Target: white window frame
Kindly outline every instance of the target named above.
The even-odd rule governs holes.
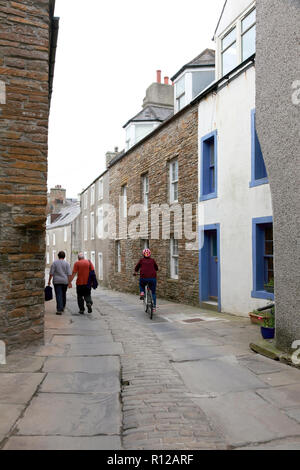
[[[184,108],[186,104],[186,98],[185,100],[186,94],[186,84],[185,75],[183,75],[177,82],[175,85],[176,101],[176,110],[177,112]],[[178,85],[180,82],[184,83],[183,91],[179,94],[178,93]],[[184,103],[181,105],[182,100],[184,97]]]
[[[103,200],[103,178],[101,178],[98,183],[98,200]]]
[[[170,200],[170,204],[178,202],[178,184],[179,172],[178,159],[175,159],[170,162],[169,168],[170,188],[170,194],[169,196]],[[177,188],[177,199],[175,196],[175,185]],[[175,164],[175,178],[173,177],[174,175],[173,170]]]
[[[95,185],[92,185],[90,189],[90,206],[93,206],[95,202]]]
[[[122,242],[118,241],[116,243],[117,266],[117,272],[120,273],[121,273],[122,266],[121,259],[121,243]]]
[[[142,182],[143,200],[143,204],[145,208],[145,210],[148,210],[149,204],[149,173],[142,175]]]
[[[67,235],[67,227],[64,227],[64,242],[66,243],[68,238]]]
[[[48,233],[46,235],[46,246],[50,246],[50,237]]]
[[[88,217],[86,216],[84,216],[84,227],[83,225],[84,233],[84,241],[87,241],[88,239]]]
[[[46,255],[46,264],[49,265],[50,261],[50,254],[47,250]]]
[[[91,257],[90,259],[94,267],[95,267],[96,259],[96,255],[95,251],[91,251]]]
[[[103,209],[102,207],[98,207],[98,216],[97,233],[98,239],[103,239],[104,237],[104,222],[103,213]]]
[[[126,184],[121,187],[122,205],[122,215],[125,219],[127,216],[127,184]]]
[[[84,259],[88,260],[88,252],[85,251],[84,254]]]
[[[88,204],[88,191],[86,191],[83,196],[84,202],[84,208],[86,211]]]
[[[56,250],[52,250],[52,257],[53,263],[56,259]]]
[[[56,246],[56,235],[54,232],[52,235],[52,245],[55,246]]]
[[[256,27],[256,18],[255,16],[255,20],[244,32],[243,29],[243,21],[250,15],[255,11],[256,14],[256,9],[255,7],[251,9],[241,18],[241,61],[248,60],[243,58],[243,39],[246,34],[253,28]]]
[[[99,280],[103,280],[103,254],[102,252],[98,252],[98,276]]]
[[[178,239],[177,241],[174,237],[170,237],[170,273],[171,279],[173,279],[178,280],[179,276],[179,254]],[[177,267],[177,274],[176,271],[176,265]]]
[[[91,240],[94,240],[95,238],[95,221],[94,212],[91,212],[90,215],[90,236]]]
[[[236,41],[237,54],[237,60],[236,67],[243,62],[243,37],[250,29],[256,25],[256,21],[243,32],[242,29],[242,23],[256,8],[255,4],[252,4],[234,23],[230,25],[218,40],[219,56],[218,63],[219,61],[219,79],[231,71],[223,73],[223,55]],[[222,45],[224,39],[236,28],[236,40],[229,45],[223,50]]]

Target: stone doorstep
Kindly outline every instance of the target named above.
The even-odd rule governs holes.
[[[254,343],[250,343],[250,349],[255,352],[261,355],[280,362],[291,366],[298,369],[300,368],[300,365],[295,365],[292,360],[292,354],[285,352],[281,350],[276,347],[274,341],[261,340]]]

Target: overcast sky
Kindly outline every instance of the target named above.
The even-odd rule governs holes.
[[[140,111],[147,87],[156,80],[156,69],[162,70],[162,76],[173,76],[183,65],[191,60],[207,47],[215,48],[212,38],[225,0],[128,0],[56,0],[56,16],[60,16],[60,24],[52,101],[51,105],[49,139],[49,165],[48,188],[59,184],[67,189],[67,197],[75,197],[105,170],[105,153],[118,145],[120,151],[125,145],[125,132],[122,126],[132,117]]]

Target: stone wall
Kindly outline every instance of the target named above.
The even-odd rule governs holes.
[[[7,1],[0,0],[0,80],[6,84],[6,103],[0,106],[0,260],[0,339],[5,341],[9,349],[43,338],[44,314],[45,221],[45,212],[47,201],[47,146],[49,103],[49,0],[38,0]]]
[[[300,115],[300,63],[299,59],[300,45],[299,35],[300,13],[300,0],[257,0],[257,34],[256,77],[257,85],[256,104],[257,128],[268,173],[273,203],[274,223],[275,260],[276,339],[278,347],[288,351],[294,340],[300,340],[300,246],[299,240],[300,222],[300,159],[299,155],[300,139],[299,129]]]
[[[134,148],[128,151],[124,157],[109,167],[110,186],[110,202],[116,209],[118,215],[119,205],[119,198],[122,186],[127,184],[127,204],[128,210],[132,204],[142,204],[142,187],[141,178],[143,174],[148,173],[149,179],[149,229],[151,217],[151,204],[169,204],[169,164],[172,159],[178,158],[179,172],[179,205],[194,203],[194,230],[196,230],[196,209],[198,189],[198,111],[196,106],[187,108],[163,125]],[[159,240],[150,240],[150,248],[159,266],[158,283],[158,295],[165,298],[181,302],[198,304],[198,250],[192,251],[186,251],[186,239],[179,240],[179,280],[170,279],[170,240],[163,240],[161,232]],[[116,241],[111,241],[109,266],[110,270],[109,282],[110,288],[138,293],[138,281],[132,276],[135,265],[142,256],[143,240],[122,239],[121,244],[121,273],[117,273],[116,246]],[[128,225],[135,218],[128,216]],[[117,219],[117,234],[119,228]],[[162,224],[160,219],[160,229]]]

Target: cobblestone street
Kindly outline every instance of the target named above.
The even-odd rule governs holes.
[[[259,329],[247,319],[209,312],[188,306],[160,301],[157,314],[151,322],[144,313],[137,296],[98,289],[94,295],[93,314],[79,315],[74,290],[68,296],[67,309],[62,317],[56,316],[54,301],[47,304],[45,346],[33,347],[8,355],[7,366],[0,366],[0,406],[2,419],[0,425],[0,440],[2,449],[174,449],[179,450],[257,448],[281,448],[300,449],[300,372],[287,366],[256,355],[249,350],[249,342],[258,339]]]

